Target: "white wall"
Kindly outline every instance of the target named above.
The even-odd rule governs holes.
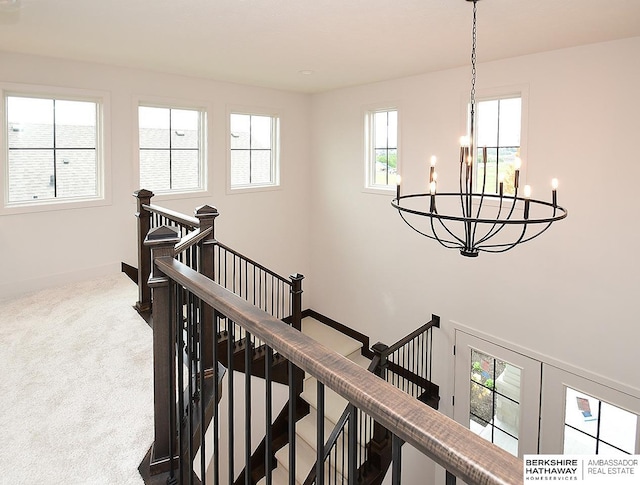
[[[451,320],[614,381],[639,394],[640,378],[635,363],[640,333],[637,298],[640,293],[640,258],[635,247],[640,233],[635,195],[640,174],[637,151],[640,73],[640,37],[488,63],[478,64],[478,92],[504,86],[527,85],[529,92],[527,181],[539,197],[550,200],[550,178],[560,178],[559,203],[569,209],[569,218],[552,226],[545,235],[502,255],[482,254],[477,258],[465,258],[411,231],[389,205],[393,195],[383,196],[363,192],[363,110],[369,105],[389,101],[399,103],[403,192],[426,192],[429,155],[439,155],[439,184],[457,184],[458,139],[464,126],[462,105],[468,98],[470,68],[451,70],[315,95],[313,101],[313,168],[312,307],[389,344],[429,319],[431,313],[439,314],[450,339]],[[451,362],[446,362],[438,380],[443,388],[444,410],[450,401]]]
[[[209,165],[211,188],[209,196],[156,202],[162,205],[191,214],[198,205],[207,204],[216,206],[220,212],[216,234],[219,239],[285,275],[295,272],[308,273],[308,172],[310,152],[309,143],[309,96],[192,78],[86,63],[0,53],[0,82],[29,84],[108,91],[111,99],[111,171],[112,175],[111,204],[103,207],[10,215],[0,215],[0,246],[4,252],[0,264],[0,298],[101,273],[119,271],[120,261],[136,264],[135,227],[135,200],[132,194],[136,188],[136,101],[138,97],[171,99],[206,105],[209,110]],[[226,189],[227,106],[239,106],[275,110],[281,117],[281,177],[281,190],[228,195]]]

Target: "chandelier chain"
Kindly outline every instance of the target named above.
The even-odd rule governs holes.
[[[470,99],[472,110],[475,105],[475,95],[476,73],[476,56],[477,34],[477,1],[473,0],[473,17],[472,40],[472,46],[471,59],[472,67],[471,94]]]

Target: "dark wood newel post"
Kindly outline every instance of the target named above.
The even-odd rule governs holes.
[[[388,430],[376,421],[374,421],[373,437],[370,443],[370,455],[372,463],[380,469],[385,469],[387,462],[391,460],[390,434]],[[379,362],[374,372],[377,376],[386,381],[388,363],[386,350],[389,348],[386,344],[379,342],[371,347],[374,354],[374,360],[378,356]]]
[[[292,326],[301,332],[302,308],[302,280],[304,279],[304,275],[297,273],[290,275],[291,285],[292,316]]]
[[[171,440],[176,435],[175,430],[171,430],[171,423],[175,422],[170,413],[175,413],[175,401],[172,397],[171,389],[175,389],[175,375],[171,372],[175,361],[174,323],[171,312],[171,285],[169,279],[152,264],[152,272],[148,283],[153,292],[153,369],[154,391],[154,442],[150,465],[170,458]],[[177,229],[165,226],[161,226],[150,231],[144,242],[145,246],[150,249],[153,261],[160,258],[174,258],[175,246],[180,240]]]
[[[195,211],[195,217],[199,219],[201,232],[211,228],[211,234],[206,237],[202,242],[200,254],[199,269],[200,273],[213,280],[214,278],[214,252],[216,241],[214,236],[215,223],[215,219],[219,214],[218,210],[214,207],[207,205],[199,206]],[[205,369],[209,369],[213,368],[214,317],[214,310],[208,305],[203,303],[202,318],[203,357],[203,364]]]
[[[145,245],[145,239],[151,227],[151,213],[144,208],[144,205],[149,205],[154,194],[148,190],[142,189],[134,192],[133,196],[137,198],[137,210],[136,214],[137,222],[137,241],[138,263],[138,288],[139,296],[136,305],[136,309],[140,312],[145,312],[151,310],[151,292],[148,285],[148,281],[151,271],[151,251],[149,247]]]

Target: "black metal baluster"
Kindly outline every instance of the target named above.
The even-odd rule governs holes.
[[[252,449],[251,438],[251,412],[252,398],[251,387],[252,365],[253,354],[252,347],[252,337],[251,333],[245,330],[245,485],[251,485],[251,453]]]
[[[446,478],[445,485],[456,485],[456,476],[451,473],[447,470],[446,471]]]
[[[324,436],[325,388],[323,383],[317,380],[317,404],[316,408],[317,412],[317,428],[316,451],[317,449],[316,458],[316,484],[324,484],[324,464],[323,460],[324,456]]]
[[[220,330],[220,315],[217,310],[214,310],[213,322],[214,326],[213,333],[212,359],[214,371],[213,374],[213,402],[216,410],[213,417],[213,481],[214,485],[219,485],[219,458],[220,454],[219,439],[219,422],[218,413],[219,409],[218,405],[220,398],[219,394],[220,372],[220,365],[218,359],[218,346]]]
[[[295,455],[296,438],[295,431],[295,412],[297,397],[295,375],[295,368],[293,363],[289,359],[288,364],[288,374],[289,396],[288,421],[289,456],[289,485],[295,485]]]
[[[204,389],[205,382],[204,355],[203,329],[204,323],[202,317],[202,301],[198,299],[198,308],[199,312],[198,319],[198,330],[199,328],[198,347],[199,360],[198,364],[199,374],[200,404],[200,463],[200,469],[201,485],[206,485],[206,459],[205,440],[206,432],[205,419],[206,401]]]
[[[273,354],[273,349],[267,346],[266,350],[265,367],[265,379],[266,391],[265,395],[266,405],[266,422],[265,445],[265,469],[266,485],[272,485],[272,462],[271,458],[273,453],[272,446],[272,422],[273,418],[272,413],[272,376]]]
[[[402,442],[400,438],[393,434],[392,437],[392,485],[400,485],[401,481],[401,448]]]
[[[356,450],[358,435],[358,416],[356,407],[350,404],[350,411],[348,421],[349,430],[348,445],[348,485],[354,485],[356,481],[356,474],[357,450]]]
[[[188,442],[188,472],[189,476],[188,481],[189,485],[193,485],[193,467],[194,449],[192,435],[193,437],[194,389],[193,348],[193,333],[194,323],[193,319],[194,297],[189,291],[188,295],[187,326],[187,349],[188,375],[188,408],[187,412],[188,418],[188,432],[187,436]]]
[[[233,485],[234,479],[234,454],[232,450],[234,450],[234,377],[234,366],[233,362],[235,346],[234,347],[235,334],[234,330],[235,322],[233,322],[227,317],[228,340],[227,341],[228,385],[228,450],[231,450],[228,454],[228,475],[229,485]]]

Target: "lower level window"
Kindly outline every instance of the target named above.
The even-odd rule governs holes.
[[[100,100],[73,99],[54,97],[42,97],[16,93],[5,95],[7,155],[6,162],[5,203],[6,207],[42,204],[47,202],[96,199],[102,197],[102,176],[101,121],[102,113]]]

